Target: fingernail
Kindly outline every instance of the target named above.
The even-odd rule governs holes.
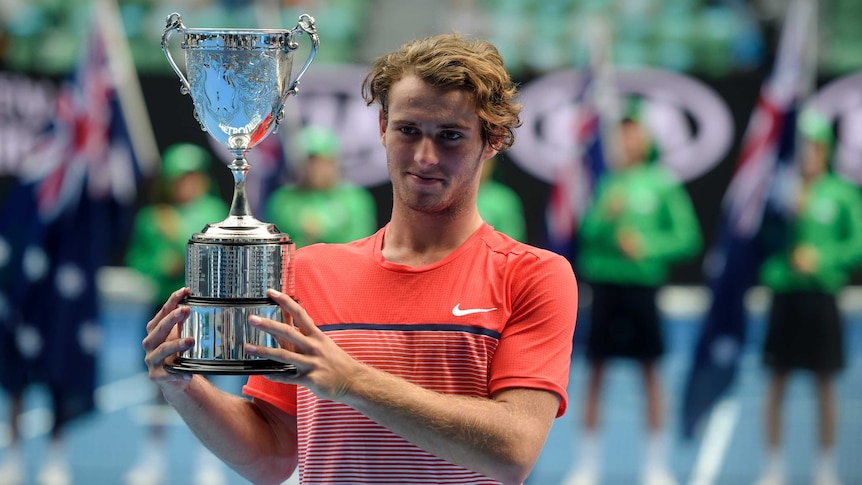
[[[259,316],[255,315],[251,315],[248,320],[252,325],[261,323],[261,319]]]

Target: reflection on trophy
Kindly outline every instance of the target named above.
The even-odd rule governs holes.
[[[212,374],[254,374],[296,371],[293,366],[244,354],[244,343],[276,349],[279,345],[273,337],[250,326],[246,320],[253,314],[284,322],[280,307],[265,294],[269,287],[292,293],[293,277],[292,268],[293,242],[273,224],[261,222],[252,216],[246,192],[245,179],[250,166],[245,157],[248,151],[276,129],[283,116],[284,104],[289,95],[297,95],[299,81],[316,54],[319,44],[313,17],[300,15],[298,25],[293,30],[262,30],[189,29],[184,26],[179,13],[169,15],[162,39],[162,48],[170,64],[181,80],[181,92],[192,96],[195,116],[202,128],[227,148],[235,158],[229,165],[234,181],[234,191],[229,215],[224,221],[210,224],[191,237],[187,245],[186,282],[191,292],[183,304],[191,309],[189,318],[182,324],[181,336],[195,338],[195,345],[165,365],[170,372]],[[310,36],[312,49],[295,79],[291,81],[292,55],[299,46],[294,37],[302,32]],[[183,36],[181,46],[185,54],[187,77],[179,70],[168,49],[169,38],[175,31]]]

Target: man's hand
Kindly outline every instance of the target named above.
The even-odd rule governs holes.
[[[320,398],[330,400],[341,400],[349,391],[353,376],[362,371],[366,367],[355,360],[320,330],[302,307],[289,296],[281,292],[270,289],[267,294],[281,306],[285,319],[285,324],[257,316],[250,317],[249,321],[251,325],[272,335],[282,347],[277,349],[250,345],[245,345],[245,351],[250,354],[276,361],[296,365],[297,374],[273,374],[266,377],[274,381],[299,384],[309,389]]]
[[[616,232],[617,239],[617,243],[620,249],[629,259],[638,260],[642,258],[643,254],[643,242],[640,233],[634,229],[626,227],[622,227]]]
[[[194,345],[194,340],[190,338],[180,339],[180,328],[177,324],[184,321],[190,315],[187,307],[179,308],[178,304],[187,296],[189,290],[185,287],[173,293],[158,312],[147,324],[147,334],[142,343],[145,354],[145,362],[148,368],[149,379],[157,384],[165,393],[174,392],[182,392],[187,388],[192,378],[192,374],[173,374],[166,371],[164,365],[168,359],[173,358],[178,352],[182,352]]]
[[[819,251],[813,246],[809,244],[801,244],[795,247],[791,255],[791,264],[794,269],[799,272],[808,275],[814,274],[819,267],[820,257]]]

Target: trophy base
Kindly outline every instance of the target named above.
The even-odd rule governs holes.
[[[176,357],[172,363],[163,365],[168,372],[176,374],[184,374],[188,373],[210,375],[253,375],[282,373],[297,374],[297,368],[291,364],[287,364],[265,359],[244,361],[240,360],[230,361],[217,361]]]

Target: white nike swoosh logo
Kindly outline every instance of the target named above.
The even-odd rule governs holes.
[[[452,314],[457,317],[469,315],[477,313],[491,312],[497,310],[497,308],[485,308],[463,309],[460,308],[460,302],[452,309]]]

